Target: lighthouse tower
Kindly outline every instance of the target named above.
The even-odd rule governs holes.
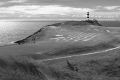
[[[87,19],[88,21],[90,17],[89,16],[89,12],[87,12]]]

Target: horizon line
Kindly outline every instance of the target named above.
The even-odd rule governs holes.
[[[75,21],[88,20],[86,19],[0,19],[0,21],[67,21],[65,20],[70,21]],[[103,21],[120,21],[119,19],[98,19],[96,20]],[[93,20],[92,18],[91,20]]]

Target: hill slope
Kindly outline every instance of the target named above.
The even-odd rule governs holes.
[[[29,44],[26,46],[30,47],[32,43],[32,49],[34,51],[29,52],[29,53],[33,52],[38,54],[29,54],[35,58],[40,59],[45,59],[54,57],[70,55],[79,54],[87,53],[92,52],[103,50],[116,47],[119,43],[119,40],[111,34],[107,28],[101,25],[96,21],[90,20],[86,21],[68,21],[60,23],[53,24],[45,26],[33,34],[29,36],[22,40],[17,41],[14,43],[21,44]],[[29,48],[30,50],[31,48],[31,47]]]
[[[88,20],[90,21],[67,21],[62,23],[58,23],[50,25],[45,26],[33,34],[29,36],[22,40],[21,40],[14,42],[20,44],[29,43],[41,41],[45,41],[49,40],[60,41],[66,42],[67,40],[67,42],[70,41],[74,42],[79,41],[89,42],[89,40],[96,42],[96,41],[100,42],[98,41],[102,42],[101,41],[111,40],[113,37],[112,35],[107,32],[107,30],[96,21],[92,21]]]

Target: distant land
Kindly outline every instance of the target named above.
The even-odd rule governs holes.
[[[0,21],[80,21],[85,20],[87,19],[0,19]],[[96,20],[103,21],[120,21],[119,19],[98,19]]]

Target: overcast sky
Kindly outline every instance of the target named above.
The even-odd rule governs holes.
[[[41,19],[48,18],[61,19],[68,18],[76,19],[81,18],[86,16],[86,12],[90,12],[91,17],[100,18],[117,19],[119,19],[120,17],[120,0],[0,0],[0,18],[3,19],[29,19],[27,18],[34,19]]]

